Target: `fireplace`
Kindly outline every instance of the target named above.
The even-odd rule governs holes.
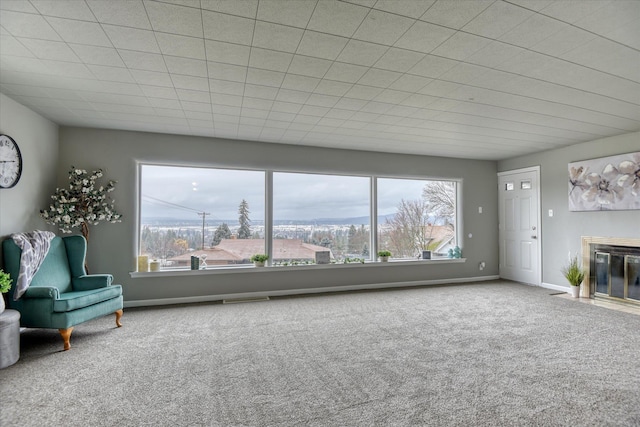
[[[585,278],[585,284],[582,297],[590,297],[612,299],[623,302],[640,304],[640,239],[592,237],[582,237],[582,245],[583,265],[586,271]]]

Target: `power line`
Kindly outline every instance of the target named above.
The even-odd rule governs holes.
[[[150,196],[146,195],[141,196],[145,198],[168,205],[185,210],[192,211],[197,213],[201,212],[200,210],[173,203]]]

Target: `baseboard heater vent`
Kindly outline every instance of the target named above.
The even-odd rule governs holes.
[[[234,304],[239,303],[258,302],[269,301],[269,296],[264,296],[266,297],[251,297],[241,298],[225,299],[223,300],[223,304]]]

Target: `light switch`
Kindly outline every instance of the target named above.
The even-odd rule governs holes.
[[[478,211],[481,215],[483,213],[483,209],[481,205],[478,209]]]
[[[548,215],[549,217],[553,217],[554,213],[552,209],[549,209],[548,211]]]

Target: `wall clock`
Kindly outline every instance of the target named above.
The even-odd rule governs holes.
[[[16,185],[21,176],[22,170],[22,157],[17,143],[8,135],[0,135],[0,188],[10,188]]]

